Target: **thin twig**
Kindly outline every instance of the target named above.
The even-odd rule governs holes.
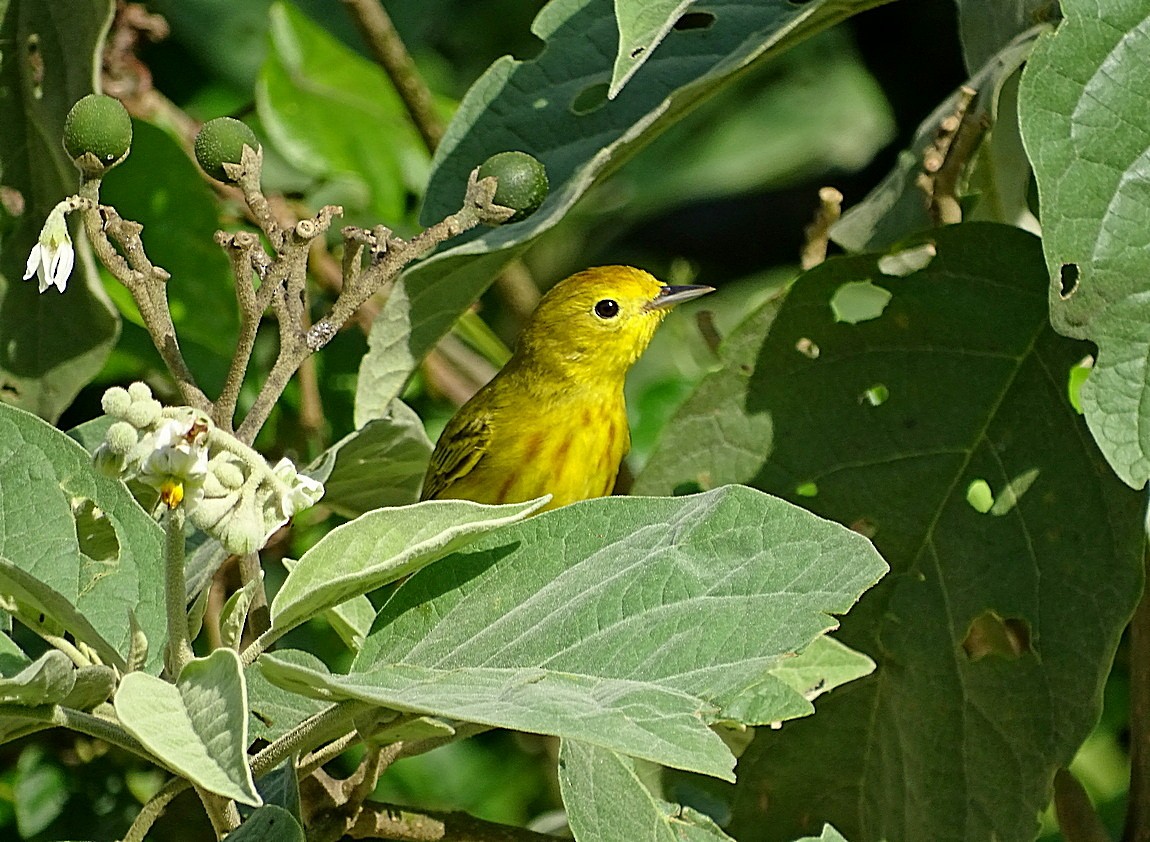
[[[444,127],[435,110],[434,103],[430,92],[380,0],[343,0],[375,58],[388,75],[405,106],[428,151],[434,153],[443,135]]]
[[[163,813],[172,800],[191,787],[191,783],[187,779],[176,777],[169,780],[143,807],[134,820],[122,842],[144,842],[148,832]]]
[[[825,261],[829,243],[829,229],[840,218],[843,196],[837,189],[828,186],[820,189],[818,193],[820,205],[813,220],[804,230],[804,242],[801,252],[801,266],[803,270],[809,270]]]

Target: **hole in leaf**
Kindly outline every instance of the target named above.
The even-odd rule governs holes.
[[[1063,300],[1070,298],[1077,289],[1079,281],[1080,273],[1079,266],[1075,263],[1066,263],[1061,265],[1060,270],[1060,295]]]
[[[541,110],[545,108],[549,105],[549,101],[546,97],[541,97],[532,102],[532,107],[536,110]]]
[[[988,483],[982,479],[975,479],[969,485],[966,492],[966,501],[978,512],[984,514],[989,513],[995,502],[993,493]]]
[[[937,251],[934,243],[926,243],[921,245],[883,256],[877,261],[877,268],[884,275],[898,277],[905,277],[927,267],[936,255]]]
[[[962,647],[971,662],[994,655],[1014,661],[1026,653],[1032,653],[1030,624],[1022,618],[1004,618],[995,611],[988,609],[973,620],[962,643]]]
[[[41,99],[43,94],[42,86],[45,73],[45,66],[44,57],[40,47],[38,34],[34,33],[28,36],[25,46],[25,62],[28,72],[28,77],[31,81],[32,94],[35,99]]]
[[[630,53],[630,59],[636,59],[646,51],[646,47],[640,46],[633,49]]]
[[[607,102],[609,86],[606,82],[591,85],[583,89],[573,100],[570,107],[573,113],[580,116],[594,112],[603,106]]]
[[[705,12],[688,12],[680,17],[672,27],[678,31],[703,30],[708,29],[714,24],[716,17],[714,14]]]
[[[1001,516],[1008,514],[1017,504],[1034,483],[1040,472],[1036,467],[1023,472],[1010,479],[997,497],[990,511],[990,515]]]
[[[865,391],[860,397],[860,403],[866,403],[875,407],[879,406],[887,401],[890,395],[889,390],[883,383],[877,383]]]
[[[795,347],[797,351],[810,359],[817,359],[820,354],[820,347],[809,338],[804,337],[798,340]]]
[[[795,492],[798,496],[810,498],[817,496],[818,492],[818,488],[816,483],[812,481],[801,483],[795,488]]]
[[[74,498],[72,505],[72,512],[75,524],[78,543],[80,552],[95,562],[112,562],[118,559],[120,545],[113,525],[106,515],[90,498]]]
[[[830,302],[831,309],[836,321],[853,324],[875,319],[880,317],[893,296],[889,291],[868,281],[849,282],[842,285],[836,290]]]
[[[1068,373],[1067,390],[1068,398],[1072,406],[1079,415],[1083,414],[1083,407],[1081,401],[1081,389],[1091,373],[1094,362],[1093,356],[1087,356],[1070,368]]]

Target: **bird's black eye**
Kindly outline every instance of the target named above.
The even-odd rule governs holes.
[[[594,307],[595,314],[601,318],[606,319],[614,318],[619,313],[619,305],[614,299],[604,299],[597,302]]]

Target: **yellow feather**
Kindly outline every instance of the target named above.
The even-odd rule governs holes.
[[[519,502],[552,493],[548,509],[611,492],[630,441],[623,391],[625,374],[642,353],[671,306],[713,290],[704,286],[668,287],[644,271],[623,265],[588,269],[559,282],[542,299],[520,336],[513,356],[495,378],[460,409],[446,427],[432,455],[421,499],[450,498],[489,503]]]

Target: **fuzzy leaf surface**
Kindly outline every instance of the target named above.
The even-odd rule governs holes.
[[[167,639],[163,607],[162,530],[136,502],[121,482],[101,477],[93,468],[90,455],[79,444],[31,414],[0,404],[0,589],[47,616],[99,652],[106,663],[123,667],[131,649],[131,611],[152,644]],[[162,646],[153,645],[147,667],[158,669]]]
[[[1040,41],[1024,73],[1020,93],[1020,115],[1024,142],[1034,166],[1041,207],[1051,321],[1062,334],[1092,340],[1098,347],[1097,360],[1080,394],[1088,425],[1114,471],[1130,486],[1140,489],[1150,477],[1150,315],[1145,279],[1150,275],[1150,182],[1145,175],[1150,164],[1150,115],[1143,83],[1150,71],[1150,19],[1143,4],[1129,1],[1104,4],[1071,0],[1062,5],[1066,18],[1056,32]]]

